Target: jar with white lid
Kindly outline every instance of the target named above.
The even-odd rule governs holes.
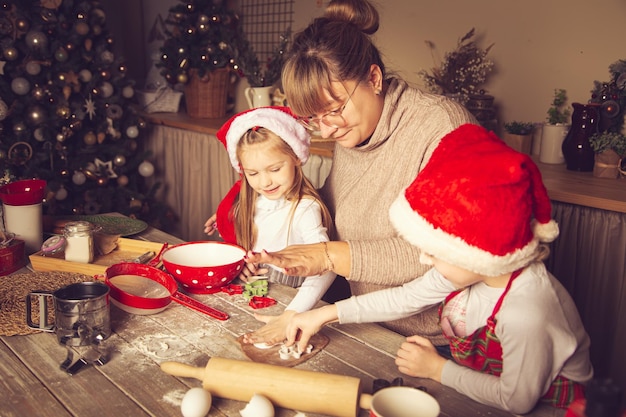
[[[94,228],[91,223],[84,221],[74,221],[66,224],[64,228],[64,236],[66,241],[65,250],[65,260],[72,262],[89,263],[93,262],[94,252],[94,241],[93,236]]]

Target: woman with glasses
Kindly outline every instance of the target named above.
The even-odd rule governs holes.
[[[314,275],[330,270],[347,279],[351,294],[357,295],[388,287],[400,285],[424,274],[428,268],[420,264],[418,250],[397,235],[389,220],[389,207],[401,190],[407,187],[425,165],[442,137],[462,124],[476,122],[472,115],[460,105],[441,96],[423,93],[399,78],[387,73],[379,52],[370,37],[378,29],[379,17],[377,10],[366,0],[335,0],[330,2],[324,16],[316,19],[295,37],[282,73],[282,83],[289,105],[307,129],[324,138],[336,141],[332,167],[321,194],[335,220],[335,240],[325,244],[297,245],[272,253],[251,254],[250,262],[267,262],[286,268],[289,274]],[[435,307],[417,315],[384,324],[403,335],[419,334],[429,338],[436,345],[445,345],[446,341],[438,325],[437,312]],[[332,286],[324,300],[331,302],[347,297],[350,293],[336,294],[331,291],[340,287]],[[255,333],[250,333],[245,340],[256,343],[261,341]],[[263,321],[271,323],[272,317],[264,316]]]

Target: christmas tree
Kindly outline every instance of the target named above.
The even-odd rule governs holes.
[[[147,125],[131,104],[134,94],[134,81],[127,77],[127,68],[122,59],[113,52],[114,39],[107,30],[105,11],[97,0],[0,0],[0,139],[0,185],[24,178],[39,178],[48,181],[43,212],[50,215],[95,214],[115,211],[145,220],[157,227],[166,228],[172,216],[168,209],[152,200],[156,186],[148,189],[145,179],[153,174],[154,168],[140,145]]]
[[[191,71],[197,71],[198,76],[202,78],[207,74],[221,68],[234,68],[240,36],[239,19],[237,15],[229,6],[227,0],[180,0],[180,4],[176,4],[169,9],[169,15],[165,21],[166,33],[166,39],[161,49],[162,55],[159,65],[166,80],[172,84],[185,84],[189,81]]]

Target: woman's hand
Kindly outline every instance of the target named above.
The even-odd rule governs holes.
[[[217,230],[216,218],[216,214],[214,214],[205,222],[204,227],[204,233],[205,233],[210,236],[214,234]]]
[[[439,355],[435,348],[429,340],[423,337],[415,335],[406,338],[406,342],[403,342],[397,353],[397,357],[395,362],[400,372],[410,376],[424,378],[429,378],[441,383],[441,375],[443,367],[446,363],[446,359]]]
[[[324,243],[300,245],[293,245],[276,252],[268,252],[264,250],[260,252],[249,252],[247,262],[271,264],[284,269],[286,274],[300,276],[309,276],[318,275],[331,270],[338,273],[334,268],[335,263],[331,262],[330,253],[331,244],[345,242],[324,242]]]
[[[266,325],[255,331],[244,335],[244,343],[265,343],[272,345],[284,342],[287,338],[286,333],[287,326],[290,321],[296,314],[296,312],[292,310],[286,310],[278,316],[263,315],[259,314],[254,314],[255,318],[260,321],[266,323]]]
[[[306,349],[312,336],[319,332],[323,326],[337,320],[337,310],[335,304],[332,304],[322,307],[294,315],[288,324],[286,329],[287,335],[287,340],[284,344],[289,347],[297,343],[298,350],[303,353]]]

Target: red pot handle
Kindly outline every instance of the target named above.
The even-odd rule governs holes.
[[[190,297],[177,292],[171,295],[172,300],[181,304],[185,306],[206,314],[210,316],[219,320],[226,320],[230,317],[228,314],[206,305]]]

